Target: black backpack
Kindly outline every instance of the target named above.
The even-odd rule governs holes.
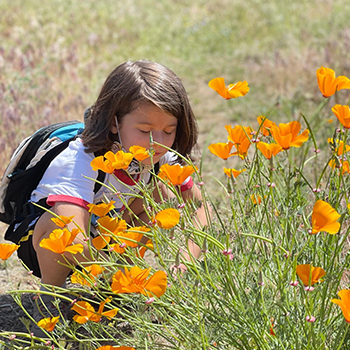
[[[77,121],[68,121],[54,124],[41,128],[23,141],[15,151],[5,172],[0,184],[0,221],[9,224],[24,217],[23,212],[25,206],[30,199],[31,193],[38,185],[44,173],[52,160],[68,146],[69,142],[75,139],[84,130],[84,124]],[[103,182],[105,175],[102,171],[98,171],[97,181]],[[96,182],[94,190],[95,194],[102,185]]]

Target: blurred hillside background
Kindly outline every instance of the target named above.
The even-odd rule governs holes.
[[[203,166],[206,176],[215,175],[215,157],[205,150],[208,143],[226,141],[225,124],[241,124],[257,127],[256,118],[270,111],[269,118],[278,123],[300,118],[300,114],[309,115],[323,99],[317,87],[316,70],[322,66],[334,69],[337,75],[350,76],[350,2],[345,0],[296,0],[292,2],[284,0],[219,0],[121,0],[49,0],[0,0],[0,169],[2,173],[13,151],[21,140],[41,126],[64,120],[82,119],[83,111],[94,102],[101,87],[108,74],[113,68],[126,60],[148,59],[164,64],[176,72],[185,85],[198,120],[200,132],[200,148],[205,154],[206,160]],[[245,97],[226,101],[207,86],[211,78],[224,77],[227,84],[247,80],[251,90]],[[349,99],[349,91],[343,91],[342,104]],[[333,118],[331,111],[327,107],[328,118]],[[232,160],[231,167],[240,160]]]

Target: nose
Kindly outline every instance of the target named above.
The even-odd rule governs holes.
[[[153,131],[152,134],[153,140],[158,143],[163,144],[164,144],[164,135],[162,131]]]

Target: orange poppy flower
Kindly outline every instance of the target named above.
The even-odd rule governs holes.
[[[68,216],[59,215],[59,217],[55,217],[50,219],[58,226],[62,228],[66,226],[71,222],[74,217],[75,216],[66,217]]]
[[[109,297],[106,300],[100,303],[98,311],[96,312],[93,306],[89,303],[85,301],[77,301],[71,309],[79,314],[73,317],[74,321],[80,324],[84,324],[89,321],[99,322],[102,316],[104,316],[110,319],[114,317],[120,309],[116,308],[103,312],[103,309],[106,303],[112,301]]]
[[[125,247],[127,246],[131,248],[136,248],[143,237],[143,234],[139,232],[131,231],[133,230],[129,230],[126,232],[122,232],[117,235],[114,236],[114,239],[118,241],[118,243],[112,244],[110,245],[116,253],[123,254],[125,251],[124,245]],[[143,232],[146,232],[151,230],[144,227],[135,227],[134,230],[143,230]]]
[[[350,323],[350,290],[341,290],[338,292],[338,296],[342,299],[333,299],[330,301],[340,306],[344,317],[347,323]]]
[[[59,320],[59,316],[55,317],[49,317],[41,319],[37,324],[40,327],[44,329],[49,332],[52,332],[54,329]]]
[[[97,264],[94,264],[83,268],[82,274],[77,272],[74,272],[71,277],[71,282],[74,283],[84,285],[91,286],[91,284],[83,275],[87,276],[85,277],[90,277],[91,280],[95,280],[98,275],[102,274],[104,268]]]
[[[247,170],[246,169],[238,170],[237,170],[233,168],[225,168],[224,166],[224,172],[228,177],[232,177],[233,176],[235,178],[243,172]]]
[[[188,165],[189,166],[182,166],[178,164],[173,165],[165,164],[160,167],[160,171],[158,175],[161,179],[168,181],[174,185],[174,186],[178,185],[178,186],[182,184],[191,174],[195,172],[196,168],[192,166]]]
[[[350,127],[350,111],[349,106],[345,105],[341,105],[337,104],[332,109],[332,111],[335,115],[344,128],[349,129]]]
[[[260,126],[260,132],[265,136],[269,136],[270,134],[270,130],[272,126],[276,126],[276,124],[263,116],[259,116],[258,118],[257,116],[257,120]]]
[[[99,250],[105,247],[111,240],[111,236],[126,231],[127,227],[125,220],[120,220],[116,217],[117,218],[112,218],[108,216],[105,216],[98,219],[97,222],[99,225],[99,230],[101,234],[96,237],[92,240],[93,244],[97,250]]]
[[[230,125],[226,125],[225,127],[228,132],[228,139],[233,142],[237,152],[236,152],[232,154],[237,155],[242,159],[244,159],[251,144],[250,138],[251,139],[252,137],[251,132],[252,134],[252,129],[249,127],[245,127],[240,125],[236,125],[233,129]]]
[[[230,84],[227,88],[224,81],[224,78],[219,77],[213,79],[209,82],[208,86],[214,90],[221,96],[228,100],[228,99],[235,98],[246,95],[247,94],[249,90],[248,83],[245,81],[242,82],[240,81],[234,84]]]
[[[138,146],[134,145],[136,146],[132,146],[129,148],[129,152],[131,152],[134,158],[139,161],[143,161],[145,159],[150,157],[149,152],[144,147]]]
[[[102,217],[107,215],[109,211],[115,208],[114,205],[115,201],[111,201],[108,203],[101,203],[96,205],[94,204],[90,204],[86,205],[89,207],[89,212],[94,214],[98,216],[98,217]]]
[[[153,241],[149,239],[146,243],[144,247],[143,245],[139,250],[138,254],[139,254],[141,258],[143,258],[145,254],[147,249],[154,249],[154,247],[152,242]]]
[[[316,283],[321,282],[321,278],[327,273],[320,267],[313,267],[312,265],[308,264],[304,264],[302,265],[297,265],[296,269],[296,273],[304,285],[305,286],[310,286]]]
[[[8,259],[20,246],[21,245],[9,244],[5,243],[1,243],[0,246],[0,259],[4,260],[4,261]]]
[[[267,159],[271,159],[272,156],[276,156],[279,152],[283,151],[282,147],[280,145],[272,143],[273,144],[270,144],[262,142],[258,142],[257,145],[257,147],[263,154]]]
[[[337,168],[341,169],[342,173],[342,175],[346,173],[350,173],[350,166],[348,161],[342,161],[338,159],[337,161],[333,159],[328,162],[329,166],[333,169]]]
[[[219,157],[225,160],[226,160],[235,154],[230,154],[232,148],[234,144],[232,142],[229,142],[225,143],[216,143],[212,144],[207,148],[211,151],[210,152]]]
[[[285,151],[291,147],[300,147],[303,143],[307,141],[309,136],[309,130],[307,129],[302,132],[302,134],[298,135],[301,128],[301,124],[297,121],[293,121],[286,124],[280,123],[278,127],[273,125],[270,130],[273,137],[277,144],[279,144]]]
[[[117,294],[120,293],[140,293],[149,296],[156,295],[154,296],[159,297],[165,293],[167,285],[167,277],[165,271],[158,271],[152,276],[148,278],[151,268],[142,270],[139,267],[135,266],[129,270],[125,266],[124,273],[120,270],[115,273],[112,279],[112,283],[111,287],[113,292]]]
[[[338,76],[340,77],[335,78],[335,71],[329,68],[321,67],[316,72],[318,83],[319,88],[323,96],[327,98],[333,95],[337,91],[344,89],[350,89],[350,81],[347,77],[343,76]]]
[[[180,215],[179,211],[175,209],[171,208],[167,208],[169,209],[165,209],[158,213],[155,217],[155,219],[159,227],[166,229],[170,229],[177,225],[179,223]]]
[[[315,204],[313,209],[312,216],[312,229],[311,234],[315,234],[322,231],[327,232],[331,234],[334,234],[338,232],[340,228],[340,223],[336,221],[341,217],[336,210],[328,203],[322,200],[318,200]]]
[[[127,232],[117,237],[123,243],[124,243],[130,247],[135,248],[139,245],[138,244],[137,242],[140,242],[143,237],[143,234],[139,232],[145,232],[145,233],[150,231],[150,229],[144,226],[137,226],[139,227],[134,227],[130,229],[127,230]],[[124,238],[128,238],[137,241],[135,242],[130,241],[127,239],[122,239]]]
[[[129,165],[133,158],[133,154],[120,151],[114,154],[113,152],[109,151],[103,156],[97,157],[90,162],[91,166],[94,171],[98,170],[102,170],[102,171],[107,173],[111,173],[115,170],[120,169],[127,169],[128,165]]]
[[[58,229],[54,230],[50,233],[49,238],[43,239],[39,244],[42,248],[50,250],[58,254],[63,254],[64,252],[68,252],[72,254],[82,253],[84,249],[82,244],[76,244],[72,245],[75,238],[80,231],[79,229],[73,229],[70,232],[67,228],[62,229]]]
[[[258,205],[256,204],[260,205],[262,201],[261,197],[258,195],[254,195],[253,193],[250,197],[254,205]]]
[[[116,347],[110,345],[107,345],[100,347],[94,350],[136,350],[135,348],[126,346]]]
[[[346,153],[350,151],[350,147],[349,145],[345,145],[345,150],[344,147],[344,142],[340,140],[337,139],[335,142],[335,144],[333,138],[328,138],[328,143],[332,145],[337,146],[335,149],[335,153],[336,152],[338,156],[341,156]]]

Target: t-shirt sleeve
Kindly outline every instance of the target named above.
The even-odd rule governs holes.
[[[32,201],[37,201],[43,198],[47,198],[48,205],[53,205],[57,202],[65,202],[79,205],[86,208],[88,203],[92,203],[94,198],[94,186],[95,182],[89,178],[93,179],[97,177],[97,172],[93,171],[90,165],[92,158],[89,154],[78,152],[73,152],[67,149],[52,161],[50,165],[47,169],[36,190],[33,191],[31,198]]]

